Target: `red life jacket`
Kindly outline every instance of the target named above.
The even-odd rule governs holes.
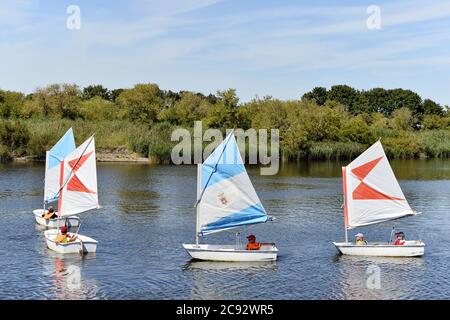
[[[258,242],[249,242],[247,245],[246,249],[249,250],[259,250],[261,246],[262,245]]]

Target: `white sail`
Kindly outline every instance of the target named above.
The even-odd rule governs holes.
[[[97,178],[95,146],[94,136],[92,136],[70,154],[63,160],[64,166],[64,183],[61,189],[58,206],[58,210],[62,216],[67,216],[84,212],[92,209],[99,208],[97,189]]]
[[[399,185],[379,140],[369,148],[346,167],[343,168],[343,185],[345,201],[344,207],[345,221],[346,228],[351,228],[373,224],[398,218],[409,215],[414,215],[415,213],[410,207]]]
[[[70,152],[74,151],[76,147],[73,132],[71,127],[65,134],[50,150],[46,152],[46,157],[44,195],[44,202],[46,203],[58,200],[60,187],[62,181],[61,172],[61,162]]]
[[[233,133],[231,133],[226,138],[205,161],[202,165],[199,165],[197,199],[198,197],[197,210],[198,218],[197,229],[197,233],[203,235],[245,225],[266,222],[268,217],[255,191],[246,171]]]

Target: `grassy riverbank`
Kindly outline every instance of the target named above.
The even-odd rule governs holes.
[[[0,136],[7,144],[0,144],[0,157],[5,161],[16,159],[27,160],[45,160],[45,152],[51,148],[71,126],[74,131],[77,145],[81,144],[87,138],[94,133],[96,138],[97,157],[99,161],[124,161],[131,162],[142,161],[147,158],[154,163],[164,159],[165,154],[159,154],[156,149],[149,153],[149,146],[162,145],[162,143],[156,141],[155,133],[159,126],[150,128],[146,125],[133,123],[129,121],[109,120],[101,121],[70,120],[66,119],[56,120],[28,120],[0,120]]]
[[[380,137],[390,158],[450,158],[450,115],[447,107],[440,105],[429,99],[424,100],[412,91],[400,89],[388,90],[377,88],[366,91],[359,91],[347,86],[334,86],[330,89],[315,88],[297,100],[280,100],[269,97],[255,99],[246,103],[240,103],[235,91],[230,89],[206,96],[195,92],[176,92],[161,90],[156,84],[140,84],[130,89],[109,90],[100,86],[91,86],[81,89],[75,85],[57,84],[40,89],[30,95],[0,90],[0,161],[23,157],[43,159],[46,151],[60,138],[69,127],[73,127],[77,145],[92,134],[96,133],[96,144],[100,160],[109,161],[135,161],[147,157],[153,162],[169,162],[171,150],[175,143],[170,141],[172,131],[177,128],[192,129],[194,121],[202,121],[203,129],[217,128],[223,131],[228,128],[280,129],[280,153],[283,161],[294,161],[302,159],[349,159],[355,157]]]
[[[26,158],[30,160],[43,160],[45,156],[45,151],[50,149],[55,142],[62,136],[69,127],[73,127],[77,145],[83,142],[90,134],[95,133],[99,161],[142,161],[147,158],[154,163],[163,162],[167,163],[170,159],[170,153],[175,143],[170,141],[170,133],[178,127],[165,123],[155,124],[154,126],[140,125],[127,121],[106,121],[90,122],[82,120],[61,120],[57,121],[47,120],[38,121],[34,120],[10,121],[0,120],[1,136],[10,144],[10,148],[0,144],[0,156],[4,162],[16,158]],[[430,130],[404,133],[388,130],[379,135],[390,158],[450,158],[450,130]],[[288,151],[281,146],[281,156],[284,161],[292,161],[304,159],[326,160],[341,159],[349,159],[355,157],[367,148],[368,144],[355,142],[342,139],[342,141],[316,141],[306,142],[302,149],[295,153]]]

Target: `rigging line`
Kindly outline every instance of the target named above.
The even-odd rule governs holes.
[[[79,234],[79,230],[81,229],[82,224],[87,218],[91,213],[92,210],[89,210],[89,211],[82,220],[80,217],[80,223],[78,227],[77,231],[74,236],[77,236]]]
[[[61,191],[66,185],[72,176],[73,171],[74,173],[74,168],[76,168],[79,162],[85,153],[90,144],[94,138],[95,134],[93,134],[88,143],[84,149],[82,153],[77,160],[77,161],[68,175],[65,181],[61,187],[59,189],[57,193],[59,198],[59,195]]]
[[[226,139],[228,138],[228,139],[224,145],[221,153],[215,165],[213,170],[209,176],[204,188],[203,188],[199,198],[196,202],[194,206],[194,207],[198,207],[197,206],[201,200],[208,184],[212,176],[216,171],[217,173],[217,167],[221,159],[227,145],[231,138],[231,134],[233,134],[234,130],[234,128],[230,133]]]

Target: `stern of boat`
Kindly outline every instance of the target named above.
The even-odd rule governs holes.
[[[46,241],[47,247],[52,250],[56,252],[65,254],[74,253],[96,253],[97,244],[98,242],[92,238],[85,236],[81,235],[77,235],[77,240],[67,243],[56,243],[55,240],[57,233],[58,235],[58,230],[55,229],[45,230],[44,234]]]

